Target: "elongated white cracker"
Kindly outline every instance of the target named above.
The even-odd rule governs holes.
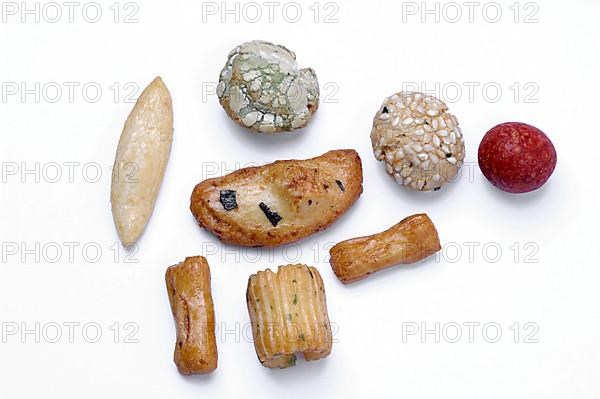
[[[163,178],[170,152],[173,136],[173,112],[171,95],[160,77],[157,77],[141,94],[125,123],[116,152],[111,190],[112,213],[116,229],[124,246],[133,245],[144,230],[152,213]]]

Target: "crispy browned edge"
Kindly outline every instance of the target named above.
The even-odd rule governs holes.
[[[330,263],[334,272],[340,281],[346,284],[363,279],[375,272],[400,264],[408,264],[418,262],[439,251],[441,247],[438,233],[431,219],[425,214],[416,214],[410,216],[383,232],[344,241],[339,243],[330,249]],[[373,248],[371,243],[374,239],[379,249],[388,255],[392,243],[386,236],[399,232],[408,238],[394,244],[400,244],[400,250],[395,253],[392,260],[370,256],[366,253],[367,247],[371,252]]]
[[[196,185],[192,193],[190,209],[200,226],[205,228],[213,233],[222,241],[231,244],[253,247],[272,247],[291,243],[302,239],[327,228],[346,212],[358,199],[363,191],[363,175],[361,158],[355,150],[348,149],[346,150],[333,150],[319,156],[305,160],[281,160],[264,166],[243,168],[224,176],[217,178],[208,179]],[[354,170],[350,173],[351,178],[350,183],[346,184],[346,192],[350,191],[350,188],[354,188],[340,212],[333,213],[329,219],[323,221],[317,228],[294,234],[288,229],[286,234],[281,234],[281,231],[274,228],[263,231],[259,234],[247,234],[241,229],[237,229],[222,221],[204,205],[202,199],[204,190],[213,185],[219,185],[223,179],[241,179],[254,174],[260,169],[273,166],[280,163],[317,161],[321,158],[336,156],[341,155],[348,159],[349,163],[354,166]]]
[[[296,352],[301,353],[306,361],[313,361],[323,359],[331,354],[333,343],[332,333],[327,308],[327,302],[326,295],[322,278],[319,272],[315,267],[302,264],[290,264],[277,267],[276,273],[269,269],[263,270],[249,276],[246,291],[246,301],[252,328],[255,351],[260,362],[264,367],[271,368],[287,368],[291,366],[295,366],[296,358]],[[257,311],[255,303],[251,290],[253,283],[258,277],[259,274],[269,272],[278,275],[282,268],[293,267],[299,266],[304,267],[311,276],[311,280],[315,280],[318,287],[323,296],[323,303],[325,310],[324,319],[326,335],[323,342],[327,345],[319,350],[304,350],[300,348],[292,352],[282,352],[275,354],[271,357],[259,349],[257,342],[259,338],[257,320]]]
[[[210,268],[205,258],[201,256],[186,257],[183,262],[169,267],[165,273],[165,277],[169,299],[177,331],[177,339],[175,344],[174,361],[181,375],[204,374],[209,374],[217,368],[218,358],[215,335],[215,327],[214,306],[212,298]],[[190,325],[190,314],[194,312],[205,312],[205,317],[208,321],[206,325],[196,326]],[[204,302],[206,306],[198,306],[198,296],[203,296],[200,302]],[[190,297],[190,289],[195,294]]]

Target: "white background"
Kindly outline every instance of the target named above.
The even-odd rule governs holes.
[[[262,18],[253,24],[257,9],[238,4],[238,14],[224,15],[221,2],[137,1],[136,24],[122,21],[134,8],[118,2],[121,12],[116,23],[113,2],[100,2],[103,13],[97,24],[82,17],[83,1],[69,23],[68,8],[60,3],[63,19],[53,24],[54,11],[48,8],[38,23],[31,14],[22,23],[23,5],[0,24],[0,80],[4,83],[0,108],[0,158],[4,173],[0,191],[0,239],[3,249],[0,271],[0,397],[104,398],[108,397],[293,397],[596,398],[600,397],[599,291],[600,275],[596,252],[598,235],[597,124],[598,72],[600,68],[597,18],[600,6],[593,0],[528,2],[501,1],[476,5],[470,22],[468,6],[458,2],[463,17],[455,23],[457,7],[438,4],[438,14],[423,15],[421,2],[376,1],[298,2],[282,11],[285,2],[279,3],[269,21],[269,8],[259,1]],[[335,148],[355,148],[363,158],[365,192],[355,206],[332,227],[297,244],[270,252],[224,247],[210,233],[198,228],[188,208],[194,184],[244,165],[315,156]],[[369,136],[373,117],[385,97],[410,84],[418,84],[446,99],[462,125],[468,154],[461,179],[437,193],[412,193],[398,186],[372,155]],[[227,54],[236,44],[260,38],[286,45],[297,53],[299,64],[315,68],[322,88],[321,107],[309,127],[291,134],[260,137],[231,123],[212,93]],[[318,266],[325,282],[330,319],[337,327],[332,355],[326,359],[283,370],[267,370],[260,365],[249,337],[245,290],[249,274],[294,261]],[[122,125],[134,104],[124,101],[131,81],[142,89],[159,74],[173,93],[175,132],[171,157],[153,217],[129,261],[118,247],[109,204],[110,170]],[[217,323],[231,331],[218,333],[219,367],[212,376],[180,377],[172,360],[175,332],[164,283],[164,269],[190,255],[206,255],[211,266]],[[422,264],[392,269],[350,286],[343,286],[334,276],[326,260],[330,243],[380,231],[416,212],[427,212],[438,228],[445,251]],[[544,189],[528,195],[508,195],[487,184],[476,164],[477,145],[487,130],[498,123],[517,120],[533,124],[545,131],[556,145],[559,166]],[[440,322],[439,344],[434,334],[402,336],[411,324],[432,329]],[[495,329],[482,333],[485,323],[497,323],[503,334],[495,344]],[[465,322],[479,323],[471,343]],[[93,88],[83,96],[84,84],[103,89],[97,102]],[[79,323],[70,343],[66,322]],[[66,81],[79,84],[70,102]],[[62,97],[55,101],[52,82],[63,87]],[[461,340],[451,344],[456,332],[455,322],[463,328]],[[71,183],[65,163],[76,163]],[[96,331],[89,326],[101,327],[102,337],[92,344]],[[39,323],[39,335],[22,333]],[[21,83],[35,92],[22,98]],[[492,24],[498,6],[503,11],[499,21]],[[76,243],[72,259],[65,243]],[[55,184],[56,162],[63,176]],[[59,324],[62,337],[52,344]],[[96,264],[94,247],[103,251]],[[303,12],[294,24],[296,8]],[[93,183],[98,167],[103,174]]]

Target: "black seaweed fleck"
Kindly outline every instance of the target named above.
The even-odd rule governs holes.
[[[446,158],[449,158],[453,156],[451,155],[453,154],[449,153],[447,155],[446,153]]]
[[[434,191],[438,191],[441,190],[441,187],[438,187],[434,188]]]
[[[238,207],[236,197],[236,191],[232,190],[221,190],[220,193],[220,201],[226,211],[230,211],[237,208]]]
[[[313,201],[310,199],[309,198],[308,203],[309,206],[312,205]]]
[[[387,113],[389,112],[388,108],[384,106],[382,110],[382,113]]]
[[[274,227],[276,227],[278,223],[282,220],[282,217],[278,214],[270,209],[266,204],[261,202],[259,205],[260,208],[264,213],[273,226]]]
[[[345,190],[344,184],[339,180],[336,180],[336,183],[340,189],[340,190],[344,192]]]

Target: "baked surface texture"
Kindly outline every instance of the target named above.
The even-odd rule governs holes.
[[[180,373],[184,375],[197,374],[209,374],[217,368],[218,355],[215,337],[215,323],[214,308],[211,291],[211,281],[209,265],[204,257],[200,256],[186,258],[183,262],[168,268],[166,272],[166,282],[168,294],[177,330],[177,340],[175,345],[174,360]]]
[[[330,263],[335,274],[344,283],[350,283],[367,277],[373,273],[395,265],[415,263],[435,253],[441,249],[438,233],[433,223],[426,214],[416,214],[406,218],[386,231],[368,236],[351,239],[337,244],[330,251]]]
[[[297,264],[279,267],[276,273],[268,269],[250,276],[247,289],[247,304],[252,326],[255,347],[259,360],[263,366],[270,368],[285,368],[295,365],[295,352],[301,352],[306,360],[317,360],[330,355],[332,347],[332,334],[326,304],[326,300],[323,282],[319,273],[314,267]]]
[[[225,242],[245,246],[278,246],[299,240],[328,227],[351,207],[362,193],[363,174],[361,161],[357,152],[353,150],[335,150],[311,159],[278,161],[264,166],[244,168],[222,177],[205,180],[195,187],[192,194],[190,209],[200,225],[213,233]]]

